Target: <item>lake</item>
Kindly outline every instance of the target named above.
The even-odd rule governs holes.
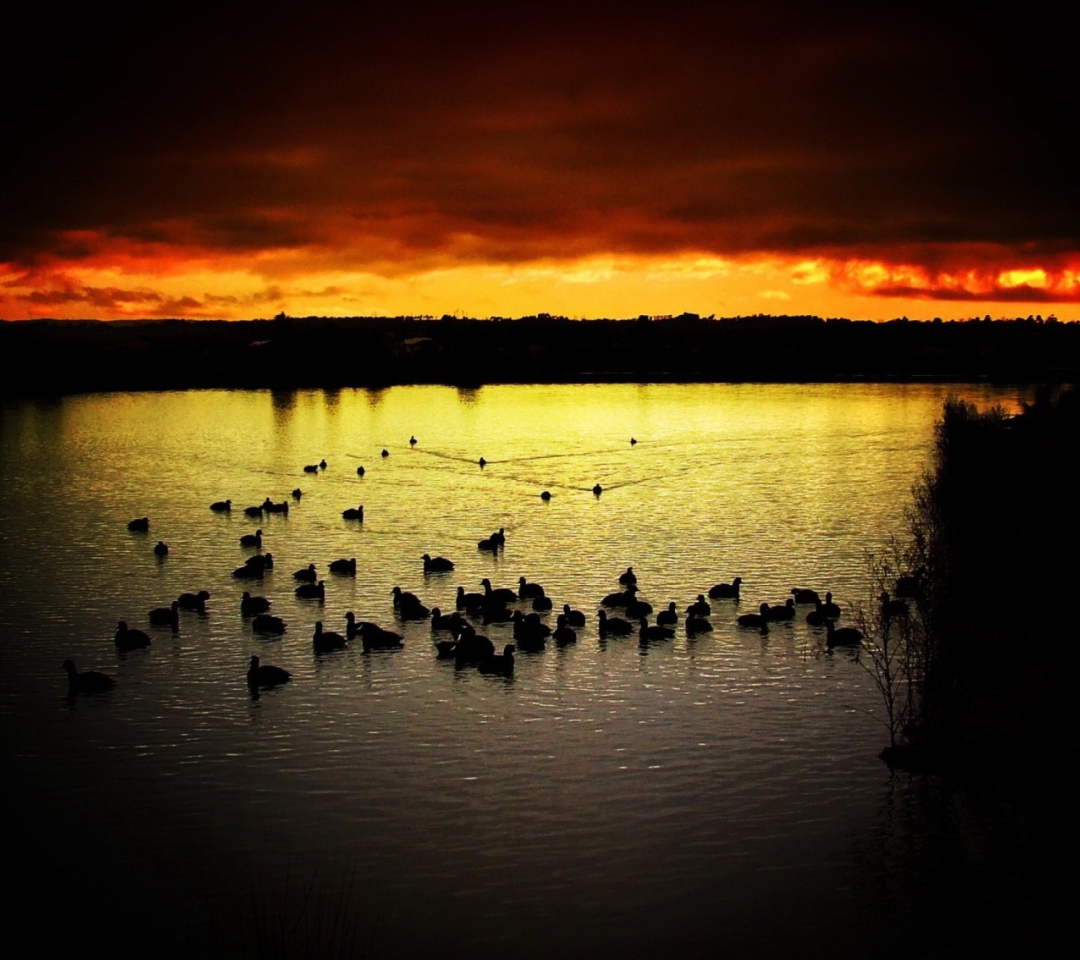
[[[990,917],[1019,881],[997,845],[997,811],[957,806],[934,782],[893,777],[876,756],[888,739],[872,678],[847,654],[822,652],[822,635],[799,618],[762,634],[736,626],[736,614],[785,600],[794,586],[833,592],[846,617],[873,594],[865,557],[902,533],[910,487],[931,459],[934,421],[947,394],[1013,407],[1026,390],[982,385],[631,385],[621,384],[321,391],[204,391],[80,396],[5,404],[0,417],[0,726],[6,767],[4,807],[20,891],[8,905],[13,919],[47,902],[70,922],[97,925],[117,955],[266,955],[284,917],[307,939],[343,923],[370,957],[772,956],[793,949],[840,958],[903,955],[967,943],[963,927],[934,914],[941,890]],[[439,660],[428,623],[395,621],[391,590],[396,584],[447,612],[459,587],[515,586],[522,575],[588,616],[575,644],[518,655],[512,679]],[[712,634],[642,645],[635,638],[598,640],[596,610],[630,564],[646,601],[683,608],[715,583],[742,577],[742,602],[712,601]],[[344,633],[346,610],[404,634],[402,650],[312,652],[314,622]],[[288,626],[284,637],[257,636],[238,608],[243,589],[267,596]],[[230,575],[251,553],[238,539],[259,528],[276,564],[260,584]],[[206,613],[182,612],[178,630],[147,625],[147,610],[206,588]],[[292,682],[253,698],[244,680],[251,654],[291,671]],[[69,697],[63,659],[116,677],[110,692]],[[295,599],[292,572],[314,562],[327,585],[324,603]],[[112,637],[121,618],[151,634],[151,647],[120,654]],[[267,499],[291,502],[289,514],[247,519],[242,509]],[[424,575],[422,553],[453,559],[452,573]],[[477,541],[505,527],[506,549],[496,555],[477,550]],[[34,945],[55,934],[25,920],[14,926]],[[330,560],[356,557],[356,577],[326,573]],[[482,628],[499,649],[513,638],[506,624]],[[128,520],[149,516],[149,533],[128,532]],[[215,514],[209,504],[228,497],[234,510]],[[363,523],[340,517],[362,503]]]

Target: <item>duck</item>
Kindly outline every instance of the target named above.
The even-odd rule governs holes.
[[[841,608],[832,601],[832,592],[827,592],[823,606],[826,616],[831,619],[837,619],[841,617],[842,613]]]
[[[423,568],[425,573],[442,572],[452,571],[454,568],[454,563],[445,557],[439,556],[432,558],[429,554],[425,553],[422,557],[423,561]]]
[[[513,614],[504,606],[495,604],[490,606],[485,606],[482,612],[482,622],[485,626],[495,623],[505,623],[510,622],[513,618]]]
[[[247,672],[247,682],[250,687],[257,688],[265,688],[287,683],[291,678],[291,673],[275,665],[260,665],[260,658],[253,655],[250,659],[249,668]]]
[[[767,616],[770,621],[778,621],[793,620],[795,616],[795,602],[794,598],[788,598],[784,604],[768,605],[768,609]]]
[[[319,466],[322,470],[326,470],[328,465],[326,460],[322,459],[319,464]]]
[[[495,543],[500,547],[504,547],[506,541],[505,528],[501,526],[497,532],[493,532],[490,536],[490,540]]]
[[[304,473],[314,474],[318,473],[319,468],[317,464],[313,464],[309,465],[305,465],[303,468]]]
[[[149,621],[152,625],[161,626],[171,626],[175,632],[179,627],[179,606],[178,601],[173,601],[170,607],[160,607],[151,609],[148,615]]]
[[[457,589],[456,600],[456,609],[479,613],[487,603],[485,595],[477,593],[466,593],[464,587],[459,585]]]
[[[257,506],[250,506],[244,509],[245,515],[252,518],[261,518],[265,508],[261,505]]]
[[[517,592],[508,588],[493,588],[490,579],[486,577],[482,579],[481,584],[485,589],[485,601],[489,604],[493,602],[505,604],[514,602],[518,599]]]
[[[495,648],[493,643],[487,636],[479,634],[472,630],[468,630],[454,635],[454,639],[457,644],[455,651],[455,658],[459,666],[475,664],[486,658],[495,655]]]
[[[696,601],[688,606],[685,612],[689,615],[707,617],[711,612],[711,607],[707,602],[703,594],[699,594]]]
[[[768,629],[768,617],[769,605],[766,603],[762,603],[759,608],[759,612],[743,614],[738,617],[736,622],[738,626],[746,628],[753,628],[760,629],[765,633]]]
[[[541,613],[549,611],[553,609],[553,602],[548,596],[541,596],[533,599],[531,605],[533,610]]]
[[[119,621],[114,639],[116,647],[123,651],[144,648],[151,644],[151,638],[143,631],[133,628],[129,628],[126,621]]]
[[[404,605],[422,605],[420,600],[414,593],[403,591],[399,586],[395,585],[392,589],[391,593],[393,597],[393,607],[398,608]]]
[[[68,675],[70,693],[90,693],[101,692],[112,689],[115,685],[115,680],[106,674],[95,671],[78,672],[72,660],[67,659],[63,662],[62,667]]]
[[[740,600],[741,577],[735,577],[731,583],[716,583],[708,592],[709,599],[731,599]]]
[[[261,548],[262,544],[262,530],[258,529],[255,534],[245,534],[239,538],[239,542],[242,547]]]
[[[838,646],[860,646],[863,640],[863,633],[854,627],[836,628],[830,620],[826,620],[826,646],[830,648]]]
[[[820,599],[816,590],[805,588],[792,588],[791,593],[796,604],[816,604]]]
[[[481,469],[482,469],[486,466],[487,462],[485,458],[482,455],[477,462]]]
[[[628,566],[625,572],[619,575],[618,582],[622,585],[637,585],[637,578],[633,571],[633,566]]]
[[[606,638],[609,634],[613,636],[626,636],[633,632],[633,625],[627,620],[617,617],[609,617],[605,611],[601,609],[597,614],[599,621],[599,635],[600,639]]]
[[[267,553],[252,555],[245,560],[245,566],[262,570],[274,569],[274,558],[272,552],[265,552]]]
[[[433,631],[438,630],[452,630],[460,621],[460,617],[456,612],[451,614],[443,614],[438,606],[431,609],[431,628]]]
[[[361,642],[364,650],[377,649],[397,649],[403,647],[403,639],[400,634],[386,630],[373,623],[365,622],[361,624],[360,633]]]
[[[312,562],[308,567],[294,572],[292,577],[296,580],[311,583],[317,581],[316,565]]]
[[[210,510],[217,512],[231,512],[231,499],[227,499],[222,501],[216,501],[210,505]]]
[[[812,626],[823,626],[827,622],[828,618],[825,612],[824,607],[820,598],[815,605],[815,609],[807,613],[805,618],[806,622]]]
[[[547,490],[545,490],[540,493],[540,500],[547,502],[552,498],[552,494]]]
[[[205,612],[205,607],[206,601],[210,599],[210,592],[206,590],[202,590],[197,593],[187,592],[181,594],[177,599],[179,608],[190,611]]]
[[[517,595],[517,599],[523,600],[528,599],[532,599],[545,596],[544,588],[539,583],[529,583],[523,575],[519,579],[519,587]]]
[[[515,646],[511,644],[506,644],[502,655],[493,654],[480,659],[477,665],[479,672],[486,674],[499,674],[508,676],[514,673],[514,660]]]
[[[246,564],[235,569],[232,574],[233,577],[239,579],[247,579],[251,580],[256,579],[262,580],[264,573],[264,568],[261,566],[254,566]]]
[[[359,477],[365,477],[366,471],[363,465],[357,467],[356,472]]]
[[[639,442],[633,437],[631,437],[629,442],[631,446],[635,445]]]
[[[338,633],[330,631],[324,631],[322,621],[316,621],[312,641],[315,652],[319,653],[342,649],[346,646],[346,638]]]
[[[634,591],[630,589],[610,593],[601,600],[601,605],[613,608],[624,608],[634,599]]]
[[[577,642],[577,634],[566,622],[565,615],[561,614],[557,618],[557,622],[556,627],[552,633],[552,639],[561,646]]]
[[[127,530],[134,532],[149,532],[149,517],[142,517],[130,521],[127,525]]]
[[[415,446],[418,442],[415,436],[411,436],[409,442],[410,446]]]
[[[394,597],[394,606],[400,619],[405,620],[423,620],[430,618],[430,611],[413,593],[403,592],[396,585],[393,591]]]
[[[491,538],[486,538],[479,541],[477,545],[478,550],[488,552],[497,553],[500,545]]]
[[[899,597],[914,598],[918,597],[922,590],[922,584],[925,573],[925,567],[920,567],[914,573],[903,575],[897,578],[894,589],[895,594]]]
[[[908,616],[910,611],[907,603],[904,599],[898,598],[891,598],[889,592],[882,592],[879,598],[881,606],[880,607],[882,617],[886,619],[890,619],[895,616]]]
[[[348,508],[342,512],[342,517],[347,520],[354,520],[363,521],[364,517],[364,509],[363,505],[359,505],[355,508]]]
[[[319,580],[317,584],[307,583],[302,583],[297,586],[295,590],[295,596],[299,599],[316,599],[321,601],[325,599],[325,581]]]
[[[260,614],[268,611],[271,606],[271,602],[264,597],[260,596],[252,596],[249,591],[244,591],[241,600],[241,614],[245,616]]]
[[[625,608],[627,618],[633,620],[650,615],[653,611],[652,605],[646,601],[639,599],[633,594]]]
[[[541,649],[545,638],[551,635],[551,628],[541,622],[538,615],[534,613],[526,615],[519,610],[515,610],[512,615],[514,639],[523,645],[523,649],[527,649],[527,645],[534,645],[538,644]]]
[[[584,627],[586,624],[586,618],[584,613],[580,611],[572,609],[569,604],[563,604],[563,616],[565,617],[567,625],[574,627]]]
[[[252,625],[253,632],[281,635],[285,633],[286,629],[285,621],[282,618],[265,613],[260,613],[253,618]]]
[[[642,642],[647,642],[657,640],[664,640],[673,638],[675,634],[674,630],[666,626],[660,625],[650,625],[646,619],[643,617],[639,619],[639,628],[638,632],[639,638]]]
[[[301,488],[294,488],[291,494],[292,498],[297,501],[300,501],[303,495]]]
[[[669,604],[667,609],[661,611],[657,614],[656,621],[659,624],[669,626],[678,623],[679,617],[676,606],[676,602],[672,601]]]
[[[351,558],[347,559],[341,558],[333,561],[329,564],[329,571],[333,573],[356,576],[356,558]]]
[[[289,505],[287,500],[280,503],[275,503],[267,499],[263,506],[264,511],[271,514],[282,514],[287,516],[289,512]]]
[[[712,632],[713,628],[709,620],[699,616],[688,615],[684,622],[684,629],[688,637],[694,637],[700,634],[705,633]]]
[[[390,454],[388,450],[384,448],[381,452],[381,457],[384,458],[388,458]]]
[[[347,624],[346,631],[346,635],[349,640],[355,639],[359,634],[363,623],[356,620],[355,615],[351,610],[343,614]]]
[[[602,494],[603,490],[602,486],[597,482],[592,489],[593,494],[598,497]]]
[[[162,558],[168,555],[169,551],[168,545],[163,541],[159,540],[153,549],[155,556]]]

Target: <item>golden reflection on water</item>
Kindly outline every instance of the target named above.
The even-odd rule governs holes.
[[[714,603],[712,635],[642,648],[633,640],[598,643],[594,613],[622,570],[633,564],[645,600],[683,607],[716,581],[744,578],[742,609],[785,599],[793,585],[832,590],[844,605],[867,599],[865,553],[900,531],[908,489],[930,456],[933,423],[950,388],[933,385],[579,385],[280,392],[227,391],[89,396],[4,407],[0,435],[0,644],[6,669],[0,680],[5,752],[27,768],[21,789],[74,823],[90,816],[99,835],[127,844],[131,795],[176,820],[175,837],[154,830],[131,839],[130,858],[208,866],[240,882],[244,869],[281,867],[278,850],[262,851],[257,838],[273,829],[299,875],[344,852],[365,877],[376,875],[424,950],[432,916],[452,924],[459,903],[445,903],[432,891],[453,890],[501,918],[513,946],[536,935],[536,948],[676,943],[708,915],[728,932],[781,896],[833,919],[846,908],[831,898],[853,825],[873,815],[882,778],[874,691],[862,671],[843,657],[816,657],[816,634],[801,620],[762,637],[736,628],[734,604]],[[316,619],[340,631],[345,611],[392,626],[390,590],[396,583],[447,611],[459,584],[476,591],[483,577],[511,587],[522,574],[590,617],[575,646],[520,657],[514,680],[480,676],[437,660],[426,623],[403,624],[404,650],[366,655],[356,648],[315,658],[309,638]],[[260,588],[290,625],[283,640],[257,640],[237,612],[243,585],[229,574],[247,556],[237,538],[260,527],[277,564]],[[110,642],[118,618],[142,626],[147,612],[186,589],[212,592],[206,617],[184,614],[179,634],[153,627],[151,648],[120,656]],[[56,709],[64,687],[58,665],[66,657],[118,677],[112,695]],[[325,604],[294,599],[292,570],[356,556],[357,577],[328,576]],[[293,671],[295,682],[252,701],[242,679],[251,652]],[[247,520],[243,506],[287,499],[294,486],[305,491],[288,515]],[[501,955],[507,943],[472,932],[461,941],[475,955]],[[426,552],[456,561],[449,575],[424,576],[419,556]],[[497,558],[476,550],[476,541],[505,526],[507,547]],[[961,391],[977,402],[1014,401],[1017,393],[985,387]],[[150,516],[149,535],[127,533],[128,519]],[[343,508],[364,504],[364,523],[343,521]],[[232,514],[212,514],[209,503],[229,497]],[[150,553],[158,538],[171,545],[164,562]],[[509,640],[508,627],[487,628],[497,645]],[[325,457],[326,471],[302,472]]]

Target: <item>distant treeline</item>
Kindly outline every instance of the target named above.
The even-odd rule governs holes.
[[[701,317],[690,314],[667,318],[574,320],[544,314],[516,319],[414,318],[278,318],[246,321],[24,321],[0,323],[0,357],[3,394],[16,395],[120,389],[160,389],[202,387],[320,387],[431,383],[466,385],[506,382],[645,381],[817,381],[922,379],[1060,382],[1075,380],[1080,369],[1080,325],[1042,318],[919,322],[902,319],[880,323],[802,316]]]

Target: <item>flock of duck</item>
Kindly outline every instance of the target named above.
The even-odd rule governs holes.
[[[577,643],[577,631],[587,625],[586,613],[563,603],[552,627],[543,619],[555,606],[543,587],[520,576],[517,588],[495,587],[486,576],[480,583],[484,591],[470,593],[458,585],[454,610],[446,614],[438,607],[429,608],[416,594],[392,587],[394,616],[400,621],[430,621],[437,656],[488,674],[513,675],[515,651],[542,651],[549,641],[561,646]],[[742,578],[715,584],[680,612],[674,600],[657,612],[651,624],[652,605],[639,597],[638,579],[631,565],[618,578],[618,588],[597,602],[598,633],[601,644],[610,638],[636,636],[642,645],[673,639],[680,624],[689,640],[712,631],[710,600],[738,604],[741,599]],[[857,628],[836,626],[843,613],[828,591],[823,598],[813,589],[797,587],[780,603],[761,602],[756,612],[743,613],[734,620],[739,627],[767,633],[772,624],[792,621],[800,614],[799,607],[812,607],[802,616],[813,628],[825,627],[825,647],[859,647],[865,638]],[[400,649],[405,644],[401,634],[370,621],[361,621],[350,611],[345,614],[345,633],[327,630],[321,620],[315,623],[311,643],[316,654],[342,649],[357,639],[365,651]],[[272,601],[244,590],[239,611],[256,635],[281,636],[288,630],[284,619],[271,613]],[[179,631],[181,610],[205,614],[210,592],[184,592],[169,605],[148,611],[148,624]],[[240,548],[258,550],[232,572],[236,580],[259,581],[275,566],[272,552],[263,552],[263,531],[239,537]],[[290,672],[251,656],[246,678],[252,693],[290,681]],[[296,599],[325,601],[326,586],[314,562],[292,573]],[[79,672],[70,658],[63,663],[72,693],[110,690],[116,682],[108,675],[94,671]],[[908,615],[906,597],[918,593],[918,576],[901,578],[895,587],[901,596],[880,595],[882,617],[890,618]],[[113,640],[122,652],[150,646],[149,634],[120,620]],[[505,644],[499,654],[493,641],[477,630],[477,626],[510,625],[514,642]],[[274,503],[268,496],[261,505],[244,508],[245,515],[255,519],[271,513],[289,514],[289,502]],[[424,574],[447,574],[455,569],[452,560],[424,553],[422,559]],[[506,545],[505,527],[478,541],[477,550],[498,554]],[[327,566],[332,574],[356,576],[356,558],[338,558]],[[129,531],[149,533],[149,517],[139,517],[128,524]],[[362,504],[341,512],[345,520],[364,521]],[[232,500],[212,502],[209,509],[221,513],[232,512]],[[317,473],[328,468],[326,461],[303,467],[305,473]],[[159,540],[153,551],[160,559],[168,555],[168,545]],[[292,500],[299,503],[304,493],[298,488],[292,491]]]

